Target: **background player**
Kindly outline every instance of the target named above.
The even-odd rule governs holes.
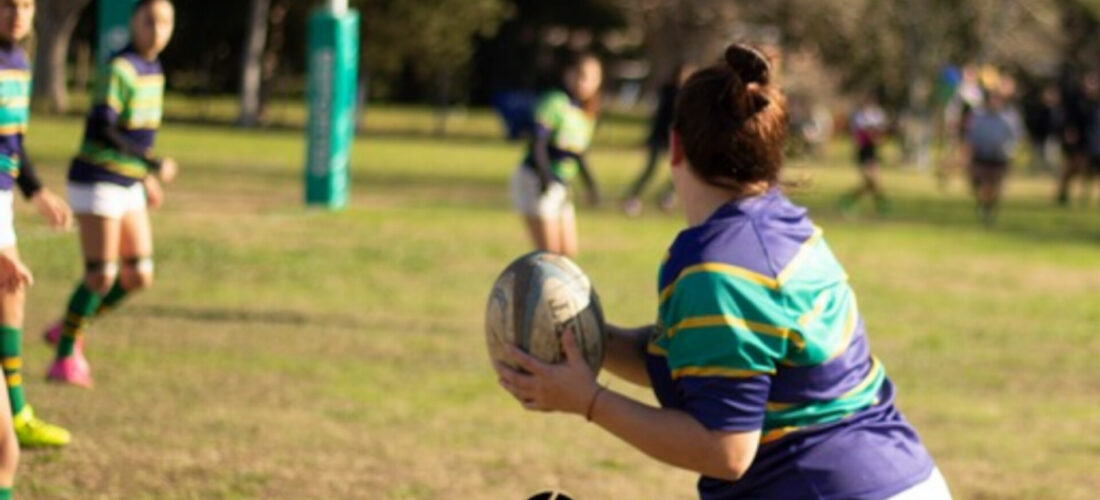
[[[167,46],[174,28],[174,6],[167,0],[138,0],[131,21],[132,44],[113,57],[97,84],[93,107],[88,116],[83,144],[69,171],[69,199],[78,220],[85,267],[84,279],[72,294],[64,320],[47,331],[47,339],[58,342],[56,358],[48,373],[48,380],[87,387],[93,385],[89,366],[83,354],[81,338],[92,317],[117,306],[129,293],[149,287],[153,278],[153,250],[152,231],[145,205],[157,208],[163,200],[160,181],[169,182],[175,177],[177,166],[173,159],[157,158],[153,153],[156,132],[161,122],[165,79],[157,56]]]
[[[561,88],[552,90],[541,96],[536,106],[536,127],[525,159],[512,178],[511,191],[515,207],[522,215],[531,238],[538,249],[574,257],[578,251],[575,211],[571,198],[569,183],[579,174],[588,188],[589,201],[596,205],[599,200],[598,190],[585,157],[593,136],[599,105],[599,92],[602,81],[602,67],[598,59],[591,55],[572,56],[565,64],[561,79]]]

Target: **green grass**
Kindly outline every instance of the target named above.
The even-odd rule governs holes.
[[[301,204],[302,133],[293,128],[248,132],[221,126],[167,124],[159,146],[185,169],[155,220],[159,279],[157,286],[96,325],[87,342],[98,388],[89,391],[49,386],[40,380],[51,355],[36,335],[60,311],[81,268],[75,235],[49,232],[22,203],[18,219],[22,250],[39,281],[30,293],[26,368],[29,396],[40,415],[73,430],[75,442],[63,451],[26,451],[16,492],[22,498],[379,498],[383,499],[522,498],[542,489],[562,488],[581,498],[693,498],[694,475],[656,463],[576,417],[526,414],[497,387],[483,349],[482,316],[487,289],[501,268],[529,246],[507,200],[507,179],[521,155],[520,146],[495,140],[497,126],[486,112],[474,112],[452,123],[453,138],[432,138],[429,111],[377,108],[367,134],[355,146],[353,206],[341,213],[305,210]],[[1014,177],[1000,226],[982,229],[960,184],[941,195],[928,174],[891,168],[886,180],[896,196],[896,213],[888,218],[842,218],[832,210],[833,199],[856,179],[841,146],[827,160],[793,163],[790,174],[813,179],[794,196],[811,207],[853,280],[876,350],[900,389],[900,405],[919,430],[959,498],[1089,499],[1100,486],[1095,466],[1100,460],[1100,374],[1093,359],[1100,350],[1100,216],[1096,207],[1061,210],[1050,206],[1050,181]],[[625,219],[611,204],[581,213],[582,265],[595,280],[612,321],[638,325],[654,318],[656,265],[683,222],[650,209],[640,220]],[[644,153],[628,147],[644,134],[639,123],[624,119],[602,129],[593,161],[610,202],[639,167]],[[79,142],[79,119],[35,118],[29,143],[49,184],[61,191],[66,160]],[[652,402],[647,392],[616,380],[615,388]]]

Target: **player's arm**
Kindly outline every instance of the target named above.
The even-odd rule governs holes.
[[[107,113],[95,113],[90,122],[89,129],[94,139],[118,151],[134,157],[141,158],[151,172],[158,172],[162,165],[162,160],[154,155],[152,151],[139,145],[127,137],[117,122],[117,118]]]
[[[541,191],[545,192],[548,187],[553,181],[553,175],[551,169],[551,163],[549,149],[550,145],[551,133],[541,126],[536,126],[536,130],[532,139],[532,157],[534,164],[535,171],[540,181],[541,187]]]
[[[27,154],[23,136],[21,134],[18,139],[20,143],[20,168],[16,183],[22,194],[35,205],[39,212],[53,227],[65,229],[71,225],[72,215],[67,203],[48,189],[44,187],[37,174],[36,168]]]
[[[605,350],[604,367],[617,376],[632,383],[645,387],[651,387],[651,382],[645,364],[645,349],[655,327],[651,325],[633,329],[627,329],[607,324],[608,335]]]
[[[584,154],[577,156],[578,167],[581,178],[587,189],[589,203],[594,206],[599,204],[600,200],[599,190],[586,158]]]
[[[761,434],[760,430],[744,432],[729,432],[709,430],[694,417],[684,411],[652,407],[612,391],[604,390],[598,395],[591,413],[591,421],[648,455],[667,464],[699,473],[710,477],[732,481],[740,479],[751,465],[755,457]]]
[[[563,336],[563,346],[566,357],[565,362],[555,365],[545,364],[516,348],[511,349],[513,359],[526,373],[514,370],[500,364],[496,365],[501,385],[529,410],[544,411],[560,411],[584,416],[646,454],[665,463],[712,477],[733,481],[743,476],[755,457],[761,431],[731,432],[709,430],[692,415],[680,410],[655,408],[599,386],[579,350],[572,331]]]

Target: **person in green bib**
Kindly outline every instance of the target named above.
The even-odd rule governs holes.
[[[525,159],[512,177],[511,192],[515,208],[521,214],[537,249],[567,256],[575,256],[578,252],[575,212],[569,189],[571,181],[579,175],[587,187],[590,202],[594,205],[599,203],[598,189],[585,157],[595,129],[600,85],[602,81],[602,65],[595,56],[585,54],[570,57],[563,67],[561,87],[547,92],[540,96],[535,109],[535,128]]]

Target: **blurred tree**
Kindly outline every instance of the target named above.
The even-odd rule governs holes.
[[[383,93],[394,93],[391,82],[399,80],[404,75],[443,84],[450,79],[443,77],[457,73],[469,63],[474,51],[474,37],[491,37],[512,11],[504,0],[423,0],[412,2],[405,0],[354,0],[352,4],[361,10],[363,22],[362,52],[363,66],[374,81],[370,88]]]
[[[36,33],[36,49],[33,84],[36,109],[52,112],[65,112],[68,106],[68,94],[66,74],[66,64],[71,39],[82,12],[92,0],[38,0],[35,23]]]
[[[619,0],[575,0],[568,2],[549,2],[537,0],[509,0],[510,8],[514,15],[501,26],[496,36],[480,38],[477,43],[476,68],[473,84],[472,100],[482,103],[491,101],[494,94],[501,91],[532,90],[556,83],[555,54],[560,51],[587,50],[599,53],[607,51],[602,43],[604,36],[613,31],[629,29],[629,22]]]
[[[261,109],[261,88],[263,73],[263,58],[268,32],[268,18],[272,0],[251,0],[251,6],[244,32],[244,50],[242,51],[240,96],[240,114],[238,122],[242,126],[251,127],[259,124]]]

